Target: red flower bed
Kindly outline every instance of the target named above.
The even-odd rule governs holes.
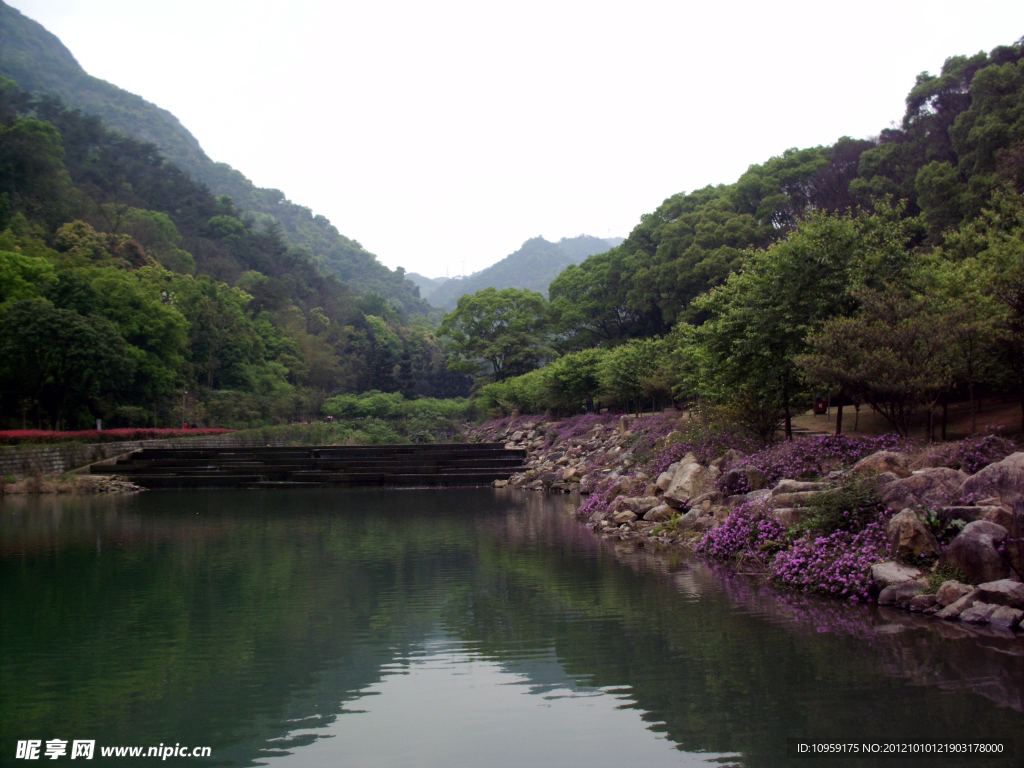
[[[95,430],[71,431],[22,430],[0,431],[0,445],[15,445],[25,443],[58,443],[74,441],[86,443],[116,442],[203,436],[224,434],[232,430],[223,429],[112,429],[99,431]]]

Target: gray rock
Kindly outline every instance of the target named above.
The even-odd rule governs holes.
[[[892,508],[898,510],[919,505],[934,506],[950,503],[967,477],[963,472],[945,467],[920,470],[906,477],[878,486],[878,494],[882,501]]]
[[[746,458],[746,454],[736,449],[730,449],[721,457],[711,462],[710,466],[717,468],[720,472],[724,474],[735,467],[742,460]]]
[[[991,626],[998,629],[1009,629],[1020,624],[1024,616],[1024,610],[1006,606],[999,606],[996,611],[992,613],[989,621]]]
[[[511,442],[517,443],[523,440],[524,436],[524,432],[522,430],[518,430],[512,434],[511,439],[510,437]]]
[[[913,612],[922,612],[937,606],[937,596],[930,594],[918,594],[911,598],[909,605],[909,609]]]
[[[717,526],[718,522],[713,516],[704,516],[695,521],[692,529],[698,532],[704,532]]]
[[[630,510],[621,510],[613,514],[610,519],[613,524],[618,525],[635,522],[637,519],[637,515]]]
[[[1008,579],[1003,579],[998,581],[980,584],[977,588],[980,600],[986,603],[1020,609],[1024,609],[1024,584]]]
[[[990,465],[964,481],[959,490],[962,496],[972,495],[976,499],[997,497],[1005,504],[1011,504],[1015,501],[1024,497],[1024,452],[1018,452],[1010,455],[1001,461]]]
[[[943,565],[959,568],[972,583],[985,583],[1010,577],[1013,573],[1010,567],[997,550],[998,545],[1007,537],[1007,529],[993,523],[979,520],[968,524],[943,552],[939,562]]]
[[[667,505],[662,504],[652,508],[643,515],[644,521],[661,522],[665,522],[672,518],[676,513],[675,509]]]
[[[896,558],[912,558],[917,559],[922,557],[933,558],[940,554],[939,542],[927,527],[914,512],[908,509],[904,509],[893,517],[888,524],[886,531],[889,545],[889,556]]]
[[[937,601],[940,606],[944,608],[954,603],[963,597],[975,591],[974,587],[962,583],[955,580],[948,580],[941,585],[937,593]]]
[[[961,520],[966,524],[980,519],[984,519],[988,507],[960,505],[954,505],[950,506],[937,506],[932,509],[938,519],[943,525],[947,525],[955,520]]]
[[[863,458],[854,465],[853,472],[864,475],[876,475],[886,472],[891,472],[900,477],[907,477],[911,475],[909,458],[904,454],[888,451],[880,451]]]
[[[679,528],[683,531],[688,530],[694,527],[698,520],[707,515],[702,509],[692,509],[680,518]]]
[[[786,527],[792,527],[804,521],[809,510],[802,508],[796,508],[785,507],[773,509],[771,513],[773,517]]]
[[[670,487],[673,476],[679,465],[678,462],[672,464],[663,472],[657,477],[656,484],[660,490],[665,491]]]
[[[964,623],[977,624],[987,624],[992,616],[1000,606],[991,605],[981,602],[977,602],[959,614],[959,620]]]
[[[919,579],[924,575],[920,569],[893,561],[887,561],[871,565],[871,576],[875,586],[881,590],[889,586]]]
[[[680,504],[702,493],[718,476],[718,470],[704,467],[695,463],[683,465],[682,463],[676,472],[669,487],[666,491],[664,497],[667,503],[675,502]]]
[[[921,594],[926,588],[926,582],[920,581],[907,581],[891,585],[883,589],[879,595],[878,600],[878,605],[895,605],[898,607],[908,607],[912,598]]]
[[[772,501],[779,506],[786,507],[798,507],[807,506],[812,500],[821,495],[821,491],[804,491],[800,492],[773,494]]]
[[[625,499],[619,506],[634,512],[637,516],[641,516],[650,510],[661,505],[661,500],[655,496],[650,496],[646,497],[637,497]]]
[[[829,487],[827,483],[801,481],[790,479],[782,479],[771,491],[771,495],[774,496],[804,492],[825,490]]]
[[[957,618],[965,611],[974,605],[977,601],[976,590],[972,590],[969,594],[965,595],[953,603],[947,606],[934,615],[938,618],[948,620],[952,620]]]

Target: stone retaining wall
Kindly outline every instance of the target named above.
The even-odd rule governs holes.
[[[280,446],[287,445],[287,440],[238,439],[229,434],[203,437],[87,444],[72,443],[51,445],[15,446],[0,448],[0,478],[21,478],[38,475],[60,475],[96,462],[122,455],[143,448],[169,448],[218,446],[225,447]]]

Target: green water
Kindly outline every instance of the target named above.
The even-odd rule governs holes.
[[[128,497],[7,499],[0,510],[0,764],[40,765],[15,758],[17,740],[96,740],[95,764],[150,765],[158,759],[101,759],[100,746],[202,745],[212,748],[211,759],[169,759],[166,764],[321,766],[386,766],[973,765],[1024,765],[1024,640],[994,635],[974,638],[950,624],[779,593],[748,577],[717,572],[693,561],[599,541],[569,518],[569,498],[475,489],[426,491],[154,492]],[[793,760],[786,757],[788,737],[819,741],[1002,740],[1021,757],[996,760]]]

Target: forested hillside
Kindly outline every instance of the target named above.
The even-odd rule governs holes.
[[[465,378],[447,370],[443,352],[426,324],[408,326],[409,319],[377,293],[358,294],[335,277],[321,274],[305,249],[290,247],[279,224],[241,213],[228,196],[217,197],[163,157],[153,145],[140,143],[49,97],[33,98],[7,79],[0,79],[0,419],[7,426],[80,427],[102,417],[108,425],[167,426],[180,421],[184,387],[190,421],[233,426],[319,417],[322,402],[331,395],[375,389],[408,395],[450,396],[466,393]]]
[[[572,238],[563,238],[556,243],[549,242],[541,236],[529,239],[515,252],[489,267],[466,277],[451,279],[430,291],[429,300],[432,305],[446,309],[453,309],[460,296],[488,288],[502,289],[509,288],[527,289],[547,295],[549,283],[569,265],[577,264],[593,254],[601,253],[621,243],[623,238],[604,239],[585,235]]]
[[[321,271],[338,277],[358,293],[373,291],[390,300],[399,312],[426,315],[432,310],[419,296],[416,286],[404,278],[402,270],[390,271],[356,241],[341,235],[328,219],[288,200],[281,190],[258,188],[240,172],[223,163],[215,163],[207,156],[193,135],[169,112],[137,96],[86,73],[61,41],[47,30],[0,0],[0,75],[8,77],[26,91],[57,96],[70,107],[100,118],[105,125],[139,141],[155,145],[163,156],[194,179],[207,185],[215,195],[229,195],[240,210],[251,213],[259,223],[272,220],[281,224],[281,235],[290,246],[306,248]]]
[[[596,398],[619,407],[673,398],[706,403],[766,439],[813,395],[871,405],[904,434],[910,423],[956,399],[973,402],[981,396],[1024,395],[1024,49],[1021,41],[990,52],[949,58],[938,76],[922,72],[908,97],[902,122],[869,139],[841,138],[831,146],[789,150],[747,170],[737,182],[675,195],[642,219],[623,244],[566,269],[550,285],[550,301],[518,295],[466,297],[441,326],[453,338],[451,365],[476,372],[489,408],[577,411]],[[502,345],[503,338],[527,338],[534,355]],[[546,362],[546,366],[515,378],[506,374]],[[496,330],[478,340],[483,318]]]

